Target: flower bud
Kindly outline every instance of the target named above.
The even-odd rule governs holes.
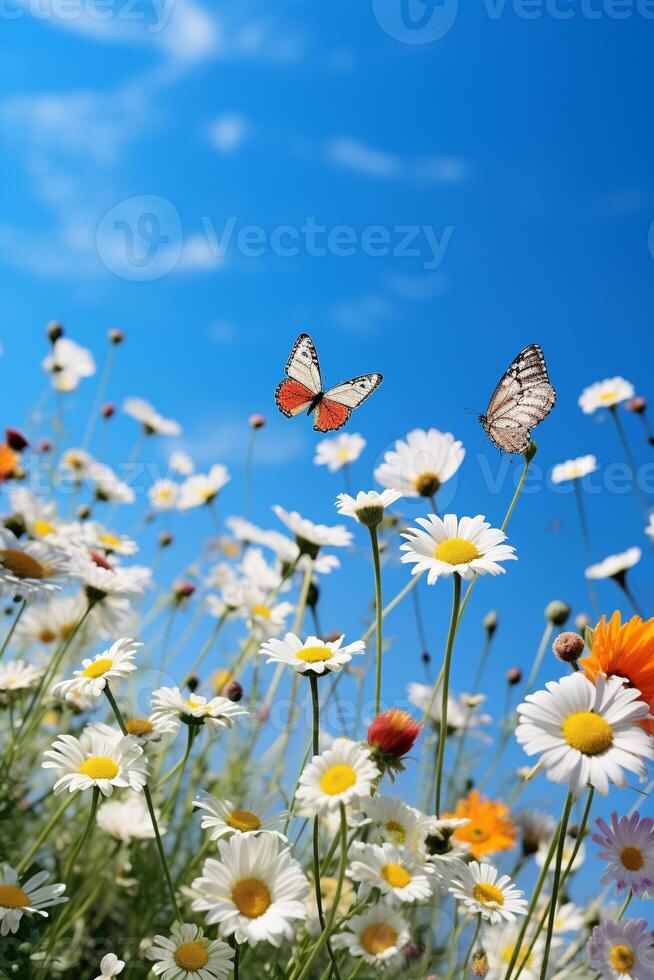
[[[498,615],[496,611],[490,610],[483,619],[483,626],[487,633],[491,636],[496,632],[498,625]]]
[[[113,571],[114,567],[107,559],[105,556],[94,550],[90,550],[89,555],[94,564],[98,567],[108,570]]]
[[[554,600],[547,605],[545,612],[545,616],[554,626],[561,626],[565,624],[570,616],[571,610],[570,606],[564,600]]]
[[[78,506],[76,513],[79,520],[83,521],[87,520],[90,516],[92,511],[90,507],[86,504],[81,504],[83,505]]]
[[[343,631],[335,630],[323,636],[323,641],[326,643],[334,643],[340,639],[344,635]]]
[[[225,691],[225,695],[231,702],[240,702],[243,696],[243,687],[237,680],[233,680],[227,687]]]
[[[102,417],[107,420],[113,417],[116,411],[116,406],[112,403],[109,402],[104,404],[101,408],[100,413]]]
[[[168,531],[164,531],[159,534],[158,541],[160,547],[163,548],[169,547],[172,543],[174,539],[172,534]]]
[[[186,680],[186,685],[192,694],[197,690],[200,685],[200,678],[195,674],[190,674]]]
[[[49,340],[53,344],[64,335],[64,329],[62,324],[57,321],[53,320],[48,322],[46,329],[46,333]]]
[[[538,447],[535,441],[532,440],[529,444],[527,448],[523,453],[523,456],[527,464],[530,464],[533,459],[538,451]]]
[[[473,976],[483,978],[487,976],[489,969],[488,959],[484,949],[479,949],[473,954],[471,964],[471,971]]]
[[[584,651],[585,645],[582,636],[575,632],[567,631],[559,634],[553,644],[552,648],[554,655],[562,662],[570,664],[576,662]]]
[[[578,631],[582,634],[584,633],[585,629],[589,627],[591,621],[589,616],[585,613],[579,613],[575,618],[575,626]]]
[[[50,440],[46,438],[39,439],[37,446],[37,452],[41,454],[47,454],[53,450],[53,444]]]
[[[196,590],[196,585],[192,582],[188,580],[179,580],[173,584],[173,597],[176,602],[179,603],[191,597]]]
[[[263,415],[258,413],[254,413],[249,416],[248,423],[250,427],[256,430],[264,427],[266,423],[266,419]]]
[[[29,443],[25,437],[19,430],[12,428],[7,428],[5,431],[7,445],[14,451],[19,453],[28,447]]]
[[[395,760],[400,759],[411,750],[421,730],[421,726],[407,713],[399,709],[391,709],[379,714],[373,721],[368,730],[368,743],[383,755]]]
[[[431,656],[429,652],[425,650],[421,654],[421,659],[423,663],[423,664],[427,665],[429,664],[431,660]]]
[[[515,686],[521,683],[522,677],[522,671],[520,667],[516,666],[511,668],[507,671],[505,676],[507,683],[511,686]]]
[[[107,337],[110,343],[116,345],[123,343],[125,336],[123,331],[117,328],[110,328],[107,333]]]
[[[642,414],[646,411],[647,405],[645,398],[637,396],[625,402],[625,408],[628,410],[637,414]]]

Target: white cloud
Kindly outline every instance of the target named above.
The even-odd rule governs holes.
[[[331,312],[332,319],[339,328],[347,332],[366,336],[376,334],[383,325],[395,315],[395,305],[385,296],[378,293],[367,293],[350,299],[340,301],[333,306]]]
[[[180,447],[190,454],[198,467],[208,466],[218,461],[232,466],[242,466],[245,457],[244,445],[248,435],[247,420],[225,419],[222,415],[213,420],[208,418],[201,427],[191,431]],[[281,466],[299,458],[305,450],[306,436],[300,421],[295,425],[274,415],[268,419],[268,423],[259,435],[256,448],[255,466]],[[258,406],[252,406],[253,412]]]
[[[332,140],[327,147],[328,158],[338,166],[367,176],[386,179],[399,178],[438,183],[458,183],[465,178],[467,170],[465,163],[459,158],[448,156],[430,156],[415,158],[407,158],[394,153],[377,149],[359,140],[347,137],[339,137]]]
[[[248,124],[244,117],[236,113],[227,113],[215,120],[210,126],[209,137],[212,144],[220,153],[230,153],[238,149],[246,135],[248,128]]]

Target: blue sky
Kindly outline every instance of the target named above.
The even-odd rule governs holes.
[[[316,437],[304,418],[289,422],[277,415],[272,396],[296,333],[309,329],[318,344],[328,382],[373,369],[385,373],[385,382],[350,424],[369,441],[353,476],[357,487],[372,487],[372,468],[391,443],[415,426],[448,429],[465,442],[468,457],[444,506],[501,521],[520,467],[492,451],[471,411],[482,411],[496,381],[515,353],[532,340],[543,345],[559,397],[555,412],[537,433],[541,474],[566,457],[593,452],[604,469],[624,459],[609,419],[582,416],[576,401],[586,383],[623,373],[643,395],[651,395],[654,264],[649,244],[654,208],[650,114],[652,21],[644,3],[576,2],[435,4],[433,17],[455,18],[445,35],[427,44],[399,26],[399,0],[204,4],[183,0],[165,6],[117,4],[102,18],[89,0],[65,20],[45,4],[9,5],[0,67],[3,182],[0,186],[0,274],[5,422],[20,425],[42,387],[43,324],[56,317],[102,361],[107,327],[120,326],[127,334],[109,396],[142,395],[184,424],[184,442],[201,466],[224,461],[235,475],[222,504],[225,513],[240,511],[246,418],[254,410],[270,418],[259,440],[252,516],[266,527],[276,525],[268,505],[278,501],[315,519],[331,521],[341,481],[311,464]],[[458,644],[453,686],[464,687],[481,643],[480,618],[491,607],[502,617],[488,693],[500,699],[506,666],[529,663],[541,635],[545,603],[560,595],[580,611],[588,607],[574,500],[536,480],[510,527],[521,561],[502,579],[480,582]],[[631,580],[647,612],[654,596],[644,520],[633,495],[604,489],[587,497],[595,558],[638,544],[645,554]],[[340,577],[325,581],[323,626],[357,632],[367,605],[370,570],[363,546]],[[388,656],[387,684],[402,698],[407,679],[423,679],[411,606],[388,623],[398,642]],[[450,590],[439,585],[421,595],[430,650],[441,657]],[[94,392],[88,381],[68,402],[67,429],[79,438]],[[112,428],[109,459],[117,467],[129,451],[134,429],[122,418]],[[636,417],[624,420],[639,466],[654,462]],[[196,518],[178,519],[179,548],[193,550],[185,529],[200,532]],[[327,254],[310,254],[306,224],[318,225],[317,249],[332,232]],[[385,587],[389,596],[406,581],[406,570],[389,568]],[[608,612],[621,603],[612,582],[598,588]],[[558,807],[560,793],[540,786],[541,793]],[[558,666],[547,660],[542,679],[559,674]],[[342,605],[343,588],[358,601]]]

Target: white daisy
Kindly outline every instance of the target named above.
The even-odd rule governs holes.
[[[573,836],[566,834],[562,854],[562,867],[567,868],[576,849],[574,861],[570,868],[571,872],[575,872],[583,865],[586,855],[586,848],[583,840],[581,843]],[[540,844],[535,854],[535,859],[537,866],[542,868],[546,863],[551,843],[551,839],[546,842],[545,841]],[[555,868],[553,861],[549,866],[549,873],[553,875]]]
[[[133,840],[149,840],[155,837],[154,829],[148,809],[143,796],[140,792],[129,791],[121,795],[120,799],[112,798],[107,800],[98,808],[97,817],[97,823],[100,828],[116,840],[128,843]],[[159,811],[155,808],[155,814],[160,834],[164,835],[168,829],[161,823]]]
[[[64,474],[73,478],[75,482],[81,483],[85,476],[90,465],[94,462],[94,458],[86,451],[80,448],[70,448],[63,451],[59,464],[60,468]]]
[[[181,723],[198,726],[206,724],[214,731],[231,727],[235,718],[247,714],[247,709],[225,697],[215,697],[211,699],[192,693],[185,695],[177,688],[162,687],[153,692],[151,721],[156,725],[166,722],[179,728]]]
[[[379,889],[382,899],[392,906],[425,901],[433,894],[434,884],[433,868],[415,853],[404,847],[398,847],[390,842],[379,845],[355,842],[350,849],[350,863],[347,873],[350,878],[361,883],[358,896],[365,898],[373,888]]]
[[[148,491],[148,497],[150,504],[155,511],[163,511],[174,509],[177,503],[179,492],[179,485],[173,480],[163,478],[156,481]]]
[[[222,488],[229,482],[231,478],[227,470],[223,465],[215,464],[211,468],[208,474],[198,474],[188,477],[181,487],[177,505],[179,510],[184,511],[212,503]]]
[[[329,526],[314,523],[294,511],[288,512],[279,505],[274,505],[272,509],[281,522],[295,535],[296,542],[301,551],[316,554],[318,549],[325,546],[330,547],[346,547],[352,542],[352,535],[343,525]]]
[[[650,514],[649,519],[649,524],[645,529],[645,533],[654,543],[654,514]]]
[[[305,927],[309,935],[314,938],[318,937],[322,931],[315,893],[315,886],[312,882],[310,891],[305,899],[305,905],[307,912]],[[339,880],[331,876],[321,875],[320,882],[321,901],[323,916],[327,917],[335,899]],[[347,879],[343,879],[341,886],[341,892],[335,915],[338,920],[347,914],[356,901],[356,893],[353,887]]]
[[[359,743],[341,737],[334,740],[331,747],[319,755],[315,755],[301,773],[296,798],[303,812],[308,813],[325,813],[337,809],[341,803],[347,805],[359,796],[369,796],[373,785],[379,777],[379,771],[368,748]]]
[[[479,943],[487,954],[489,970],[486,980],[503,980],[514,955],[521,927],[515,922],[506,923],[502,928],[492,928],[486,929]],[[532,936],[528,930],[521,944],[516,961],[517,966],[521,967],[521,980],[540,980],[540,975],[545,943],[544,935],[539,936],[528,955],[529,949],[532,943]]]
[[[468,908],[471,913],[480,915],[495,925],[503,920],[514,921],[517,915],[524,915],[527,911],[527,901],[523,898],[524,892],[512,885],[510,877],[506,875],[499,878],[497,869],[489,865],[473,861],[468,865],[461,862],[449,887],[449,891]]]
[[[523,854],[528,855],[536,853],[541,847],[546,846],[549,850],[549,845],[556,828],[556,822],[550,814],[538,809],[530,808],[519,811],[512,816],[513,821],[521,836]]]
[[[82,669],[73,671],[73,678],[60,682],[53,687],[53,693],[59,696],[65,696],[69,690],[76,690],[83,694],[92,695],[98,697],[103,693],[108,682],[127,676],[138,668],[133,662],[134,657],[143,644],[125,636],[114,642],[109,648],[91,658],[83,659],[82,664]]]
[[[193,882],[192,887],[196,895],[193,910],[206,913],[206,920],[209,925],[218,924],[221,934],[228,936],[234,935],[236,942],[254,945],[262,941],[278,947],[284,939],[291,940],[294,935],[293,921],[306,919],[304,899],[309,890],[309,883],[298,862],[291,857],[290,850],[275,834],[239,835],[218,843],[219,860],[206,859],[201,876]]]
[[[527,696],[526,701],[518,706],[519,722],[515,736],[528,755],[538,754],[550,780],[568,785],[570,792],[578,796],[587,785],[592,785],[603,795],[608,794],[610,781],[621,788],[627,784],[624,768],[634,773],[642,780],[647,772],[644,758],[654,758],[654,743],[640,725],[649,715],[648,705],[639,700],[640,691],[624,687],[624,680],[617,676],[606,680],[598,675],[595,685],[580,673],[574,673],[557,682],[548,682],[545,690]]]
[[[486,701],[483,696],[476,696],[470,697],[464,694],[457,696],[453,693],[448,693],[448,704],[447,721],[448,733],[465,730],[472,732],[489,724],[492,720],[491,715],[476,710]],[[433,699],[433,687],[415,682],[411,682],[407,687],[407,693],[409,701],[424,712],[431,704],[430,719],[434,725],[439,726],[442,706],[440,698]]]
[[[135,541],[126,535],[119,534],[94,521],[87,521],[80,526],[85,546],[92,550],[94,549],[102,551],[107,555],[117,554],[123,556],[130,556],[136,554],[139,549]]]
[[[106,464],[95,461],[89,465],[86,474],[86,478],[91,485],[95,497],[97,501],[119,504],[132,504],[135,499],[134,491]]]
[[[69,581],[71,570],[70,558],[62,551],[40,542],[19,540],[8,528],[0,527],[0,595],[10,598],[19,597],[29,603],[46,601]]]
[[[329,472],[335,472],[347,465],[357,461],[366,445],[366,441],[358,434],[341,433],[333,438],[323,439],[316,444],[316,453],[314,459],[315,465],[327,465]]]
[[[42,669],[26,663],[21,659],[0,663],[0,702],[3,695],[21,694],[36,686],[43,675]]]
[[[182,450],[177,450],[170,454],[168,464],[171,471],[181,476],[188,476],[193,473],[194,465],[192,460],[189,454]]]
[[[165,980],[224,980],[232,970],[234,953],[230,946],[220,940],[210,940],[198,925],[184,923],[175,923],[171,929],[170,937],[159,935],[154,936],[154,944],[146,950],[145,955],[154,962],[151,972]]]
[[[50,538],[56,531],[58,526],[61,522],[58,515],[56,502],[46,499],[41,495],[24,486],[18,486],[11,490],[9,495],[13,513],[12,518],[18,518],[31,538],[38,540]]]
[[[456,572],[463,578],[470,579],[476,574],[498,575],[506,570],[498,563],[516,558],[515,549],[503,543],[508,539],[502,530],[492,528],[480,514],[474,518],[464,517],[459,519],[450,513],[442,519],[432,514],[425,518],[418,518],[417,522],[423,530],[413,528],[401,534],[408,541],[399,548],[406,553],[400,559],[405,563],[415,563],[411,574],[418,574],[427,571],[427,582],[433,585],[439,577],[451,575]]]
[[[268,638],[279,635],[286,627],[286,621],[295,608],[293,604],[287,601],[279,602],[272,602],[260,590],[245,587],[241,612],[244,617],[251,632],[256,633],[259,638],[264,637]]]
[[[125,966],[125,961],[121,960],[113,953],[108,953],[101,959],[100,966],[101,973],[93,980],[111,980],[122,972]]]
[[[84,597],[78,594],[74,596],[59,596],[41,605],[28,607],[17,624],[15,634],[17,642],[21,644],[39,643],[47,646],[60,643],[68,638],[86,608]]]
[[[578,403],[584,414],[591,414],[601,408],[611,408],[633,397],[635,393],[634,385],[618,376],[598,382],[584,389],[579,399]]]
[[[638,897],[645,897],[654,892],[654,820],[649,817],[640,818],[638,813],[618,818],[618,814],[614,811],[611,815],[611,823],[610,827],[602,818],[597,818],[596,823],[601,833],[593,833],[593,840],[604,848],[597,856],[608,863],[600,880],[603,885],[615,881],[617,894],[628,888]]]
[[[118,567],[105,560],[99,561],[99,556],[82,551],[75,555],[72,567],[73,573],[82,583],[87,599],[96,606],[105,602],[110,598],[134,600],[143,596],[145,589],[151,583],[151,570],[145,566]]]
[[[95,361],[90,351],[68,338],[60,337],[53,343],[51,353],[43,359],[42,366],[45,371],[51,374],[52,386],[62,392],[72,392],[77,388],[81,379],[94,376],[96,368]]]
[[[220,799],[208,793],[203,793],[192,804],[199,810],[204,811],[201,816],[201,829],[209,831],[210,840],[214,841],[236,835],[244,836],[271,831],[286,841],[285,836],[275,828],[283,825],[288,815],[288,811],[277,811],[271,814],[269,812],[274,800],[274,796],[241,804],[238,808],[228,799]]]
[[[287,632],[282,640],[273,638],[263,643],[259,652],[261,656],[267,656],[267,663],[280,663],[290,665],[296,672],[303,673],[312,672],[321,674],[327,671],[338,672],[352,659],[352,655],[365,653],[365,644],[360,640],[343,647],[341,645],[344,639],[343,634],[335,641],[326,642],[313,635],[308,636],[303,643],[294,633]]]
[[[555,935],[564,935],[570,932],[578,935],[582,932],[586,925],[586,917],[583,911],[572,902],[566,902],[557,906],[553,927]],[[547,905],[545,902],[541,911],[544,912]]]
[[[568,460],[553,467],[551,474],[552,483],[557,484],[564,482],[582,478],[597,470],[597,460],[594,455],[589,454],[584,456]]]
[[[0,869],[0,936],[17,933],[23,914],[31,915],[37,914],[47,918],[49,914],[43,910],[68,901],[63,895],[66,886],[62,883],[45,885],[49,875],[49,871],[41,871],[22,882],[15,870],[7,864],[1,864]]]
[[[371,843],[390,843],[420,854],[425,854],[425,839],[429,832],[428,825],[428,818],[418,810],[409,806],[399,798],[377,795],[361,798],[360,807],[365,819],[370,822],[369,839]]]
[[[433,428],[426,431],[421,429],[414,429],[406,436],[406,440],[398,440],[393,451],[386,452],[384,462],[374,470],[374,479],[384,487],[396,489],[405,497],[433,497],[442,485],[456,473],[464,459],[465,451],[461,442],[455,439],[451,433],[443,433]]]
[[[381,902],[362,914],[354,916],[345,923],[339,933],[333,937],[332,944],[335,949],[347,949],[350,955],[376,967],[391,970],[399,968],[403,961],[403,950],[410,940],[410,933],[407,921],[395,910]]]
[[[147,779],[147,764],[143,755],[143,750],[132,736],[109,739],[96,732],[83,732],[79,739],[67,734],[60,735],[51,748],[44,753],[43,768],[59,770],[63,773],[52,788],[56,796],[65,791],[73,792],[97,787],[104,796],[111,796],[114,787],[141,790]]]
[[[595,927],[587,946],[590,964],[606,980],[649,980],[654,974],[654,946],[646,919],[631,919],[618,922],[606,921]]]
[[[139,397],[128,397],[123,403],[123,412],[142,424],[144,432],[148,435],[157,434],[172,436],[177,436],[181,434],[181,426],[176,421],[162,417],[149,402]]]
[[[642,553],[640,548],[635,546],[630,548],[625,552],[609,556],[602,561],[587,568],[585,572],[586,579],[599,580],[611,578],[619,578],[625,575],[626,572],[640,561]]]
[[[382,522],[385,509],[395,503],[402,495],[398,490],[386,489],[380,494],[375,491],[360,491],[355,498],[344,493],[338,495],[336,505],[338,512],[341,516],[349,516],[368,527],[376,527]]]

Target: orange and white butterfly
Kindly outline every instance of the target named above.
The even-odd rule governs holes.
[[[278,384],[275,394],[275,400],[281,412],[289,418],[306,411],[307,415],[314,413],[313,430],[325,432],[338,430],[347,422],[351,414],[381,383],[383,376],[377,372],[356,377],[323,391],[321,374],[318,356],[314,343],[308,334],[301,334],[296,340],[285,368],[287,377]]]

